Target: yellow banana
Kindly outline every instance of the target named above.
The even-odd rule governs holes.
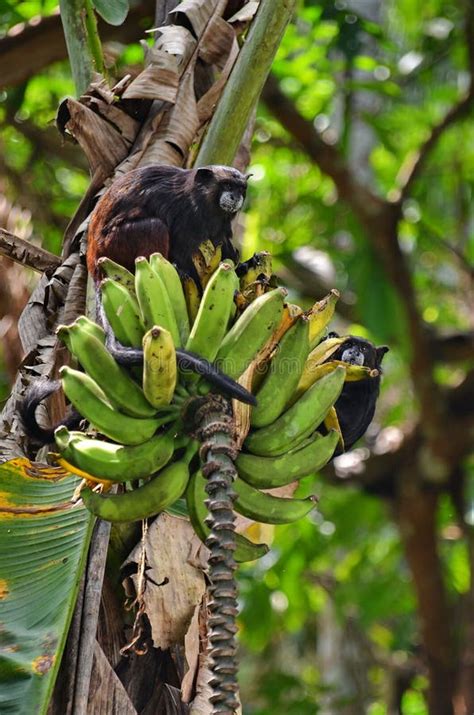
[[[198,314],[200,302],[200,293],[197,285],[193,278],[189,276],[185,276],[183,280],[183,286],[189,319],[191,325],[193,324]]]
[[[169,404],[172,400],[176,385],[177,375],[176,350],[170,332],[159,326],[155,326],[146,333],[143,339],[143,391],[148,401],[157,409]]]
[[[334,315],[336,304],[341,294],[334,288],[327,296],[313,306],[306,314],[309,320],[310,324],[309,340],[311,349],[317,345],[323,336],[327,326]]]

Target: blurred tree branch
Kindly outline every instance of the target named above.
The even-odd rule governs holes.
[[[426,141],[414,154],[410,154],[402,165],[397,176],[396,183],[399,188],[397,199],[401,201],[405,200],[412,190],[413,186],[424,167],[429,156],[446,130],[461,120],[469,116],[474,102],[474,84],[471,78],[468,92],[458,103],[449,110],[441,122],[433,127]]]
[[[36,271],[49,273],[54,271],[61,263],[61,259],[57,256],[9,232],[4,229],[0,228],[0,254],[20,264],[28,266]]]
[[[67,51],[59,13],[55,14],[41,19],[35,18],[27,23],[22,23],[12,28],[0,42],[0,63],[2,67],[2,74],[0,82],[0,87],[11,87],[21,84],[54,62],[67,58]],[[126,23],[119,26],[113,26],[106,23],[99,18],[98,24],[99,32],[103,42],[110,41],[119,41],[125,44],[138,41],[143,38],[143,20],[149,18],[152,22],[155,11],[155,3],[151,0],[144,0],[131,8]]]

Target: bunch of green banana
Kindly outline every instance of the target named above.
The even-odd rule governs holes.
[[[221,261],[221,250],[206,241],[194,255],[195,278],[181,277],[175,267],[160,254],[137,259],[135,275],[106,258],[99,265],[106,276],[101,285],[104,311],[117,340],[126,346],[143,347],[143,371],[141,385],[108,353],[103,329],[82,315],[71,326],[60,326],[58,333],[85,372],[63,367],[60,374],[67,398],[94,429],[112,441],[60,427],[55,434],[60,463],[85,477],[88,483],[145,481],[136,489],[115,495],[99,494],[88,487],[82,491],[84,503],[93,513],[111,521],[140,519],[159,513],[185,492],[189,517],[198,536],[204,541],[208,535],[205,477],[193,462],[192,476],[188,467],[196,452],[196,442],[182,430],[181,410],[200,378],[177,369],[176,350],[181,347],[214,363],[228,376],[240,380],[256,394],[257,404],[250,413],[237,462],[238,477],[234,485],[236,512],[261,523],[280,524],[297,520],[315,508],[316,499],[283,498],[264,491],[286,486],[322,468],[331,459],[341,437],[334,405],[346,380],[371,378],[373,370],[331,359],[346,338],[321,340],[331,319],[338,296],[335,290],[307,311],[285,302],[286,290],[275,287],[270,254],[262,252],[235,269],[231,261]],[[237,534],[237,561],[257,559],[269,550],[265,544],[256,544]],[[197,388],[201,395],[209,389],[202,379]],[[317,432],[324,422],[326,433]]]

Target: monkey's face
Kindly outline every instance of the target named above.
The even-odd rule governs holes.
[[[246,195],[247,183],[250,174],[246,175],[231,167],[221,166],[212,166],[198,169],[196,178],[207,190],[213,197],[220,209],[229,214],[235,214],[241,209]]]
[[[246,185],[242,185],[238,183],[225,182],[220,187],[219,204],[222,209],[227,212],[233,214],[237,213],[243,205],[246,193]]]
[[[368,367],[371,369],[381,369],[381,363],[384,355],[388,349],[386,346],[376,347],[369,341],[362,338],[353,336],[345,341],[330,359],[337,359],[350,364]]]

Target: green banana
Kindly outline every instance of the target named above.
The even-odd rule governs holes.
[[[233,267],[225,261],[219,267],[208,282],[201,300],[198,313],[186,344],[186,349],[199,355],[212,362],[215,358],[223,339],[226,334],[229,321],[234,304],[233,299],[237,284],[237,277]]]
[[[298,401],[269,426],[264,427],[249,434],[244,443],[247,450],[253,454],[264,456],[278,456],[296,447],[318,427],[338,397],[342,389],[346,372],[344,367],[338,366],[332,373],[323,377],[301,396]]]
[[[143,388],[144,394],[151,405],[155,408],[159,408],[169,404],[173,397],[176,385],[177,377],[176,351],[172,336],[168,330],[158,326],[154,326],[145,335],[143,339]]]
[[[257,394],[257,406],[252,409],[251,416],[251,425],[255,427],[262,427],[270,424],[282,414],[286,404],[298,385],[309,349],[308,337],[309,333],[309,325],[307,320],[302,316],[284,335],[277,349],[277,353],[271,361],[270,368],[260,389]]]
[[[105,344],[106,337],[103,328],[98,324],[91,320],[85,315],[81,315],[74,321],[73,325],[78,325],[81,330],[88,331],[92,335],[98,339],[101,343]]]
[[[152,270],[160,277],[171,300],[172,305],[181,340],[181,345],[185,345],[188,338],[190,329],[186,301],[181,280],[178,272],[174,265],[167,260],[159,253],[155,253],[150,255],[149,259]]]
[[[171,301],[164,284],[160,277],[151,267],[146,258],[142,257],[138,257],[135,261],[135,288],[140,309],[145,327],[149,329],[155,326],[163,327],[171,333],[174,343],[177,347],[181,347],[181,340],[176,320]]]
[[[268,489],[283,486],[319,470],[331,459],[339,439],[339,435],[335,430],[324,436],[318,434],[312,435],[310,443],[302,448],[290,451],[278,457],[263,457],[241,452],[236,461],[236,465],[240,477],[250,485],[260,489]]]
[[[233,486],[237,496],[234,506],[236,511],[246,517],[262,523],[277,524],[283,524],[295,521],[303,517],[316,507],[317,498],[312,495],[305,499],[287,498],[277,497],[257,489],[238,479]]]
[[[306,314],[310,323],[309,337],[310,345],[310,349],[314,348],[320,341],[335,311],[335,306],[341,294],[334,288],[326,297],[316,303]]]
[[[64,365],[60,370],[63,390],[70,401],[79,413],[93,425],[98,431],[117,442],[127,445],[136,445],[145,442],[151,438],[159,427],[173,419],[173,415],[169,413],[160,418],[137,418],[122,414],[109,402],[104,392],[94,380],[86,374],[70,368]]]
[[[172,463],[166,467],[145,484],[137,489],[122,494],[102,496],[86,487],[82,489],[81,496],[85,506],[95,515],[110,522],[131,522],[151,517],[163,511],[183,495],[189,479],[189,467],[185,460]]]
[[[141,388],[137,385],[123,368],[116,362],[103,343],[88,331],[83,329],[77,321],[69,326],[60,326],[57,331],[59,337],[67,336],[70,350],[90,377],[98,383],[104,392],[109,401],[122,411],[135,417],[151,417],[155,415],[156,411],[146,398]]]
[[[191,476],[186,491],[186,499],[189,518],[194,529],[199,538],[205,543],[210,533],[210,529],[205,522],[208,515],[208,511],[205,503],[208,498],[205,488],[206,480],[200,470]],[[263,543],[258,544],[251,541],[242,535],[235,533],[236,548],[234,552],[234,557],[236,562],[242,562],[254,560],[263,557],[269,550],[268,545]]]
[[[229,331],[223,340],[216,356],[216,363],[223,372],[235,380],[243,373],[257,353],[267,341],[278,326],[283,315],[283,303],[286,293],[285,289],[277,288],[261,296],[252,302]]]
[[[137,347],[141,346],[142,338],[145,331],[141,318],[139,307],[136,300],[127,288],[111,279],[108,278],[101,282],[102,300],[102,304],[109,323],[118,341],[126,346]]]
[[[113,281],[122,285],[133,295],[135,294],[135,282],[134,275],[124,267],[107,257],[101,257],[98,261],[98,266],[108,278],[112,279]]]
[[[87,437],[84,433],[76,431],[70,431],[64,426],[60,426],[55,431],[55,440],[62,457],[80,470],[98,479],[116,482],[123,482],[146,478],[163,467],[172,457],[175,447],[173,433],[169,431],[151,438],[145,443],[135,446],[126,446]]]

